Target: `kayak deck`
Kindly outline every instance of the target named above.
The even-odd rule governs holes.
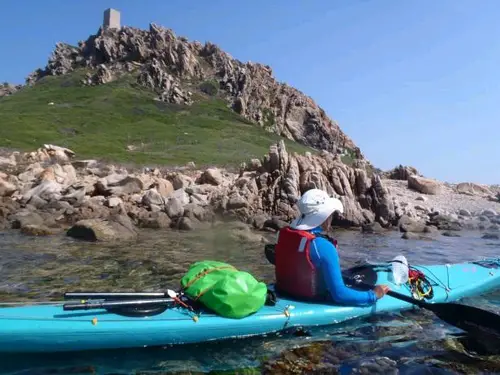
[[[414,305],[389,296],[384,297],[371,306],[359,307],[307,302],[284,298],[278,295],[275,306],[265,306],[256,313],[242,319],[232,319],[221,317],[208,311],[191,311],[182,307],[170,307],[160,314],[142,317],[130,317],[111,313],[103,309],[83,311],[64,311],[61,304],[0,308],[0,352],[45,352],[72,351],[172,345],[202,342],[267,334],[284,330],[291,327],[329,325],[355,318],[385,312],[392,312],[414,308]],[[451,302],[462,298],[482,294],[500,286],[500,262],[496,260],[491,263],[465,263],[449,265],[412,266],[425,274],[432,284],[434,296],[427,302]],[[397,286],[393,282],[387,269],[377,272],[377,284],[388,284],[392,290],[405,295],[412,296],[408,285]]]

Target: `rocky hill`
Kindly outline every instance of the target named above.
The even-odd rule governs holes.
[[[211,94],[216,94],[223,98],[233,110],[247,119],[258,124],[270,132],[275,133],[305,145],[335,153],[347,153],[356,158],[362,158],[360,150],[311,98],[294,88],[276,81],[270,67],[257,63],[243,63],[233,58],[214,44],[208,42],[203,45],[197,41],[191,42],[182,37],[177,37],[172,30],[151,24],[148,31],[130,27],[123,27],[119,29],[99,29],[98,33],[73,46],[59,42],[46,67],[35,71],[26,79],[29,85],[36,84],[42,77],[64,75],[76,70],[86,69],[87,74],[81,83],[85,85],[99,85],[111,82],[126,74],[132,74],[137,83],[155,90],[160,100],[171,103],[192,104],[196,90]]]
[[[343,217],[336,216],[333,224],[346,227],[361,226],[365,231],[378,232],[397,225],[404,233],[434,233],[438,230],[457,231],[463,228],[497,230],[500,223],[498,191],[475,184],[465,183],[452,187],[424,177],[413,167],[399,166],[385,174],[373,168],[356,146],[310,97],[287,85],[276,81],[269,66],[240,62],[211,43],[190,42],[167,29],[152,24],[147,31],[129,27],[101,30],[76,46],[59,43],[45,68],[32,72],[25,87],[0,86],[0,107],[4,126],[0,127],[0,145],[28,150],[44,145],[35,152],[7,152],[0,159],[0,226],[19,228],[25,233],[48,234],[73,225],[67,233],[76,237],[91,233],[96,238],[134,238],[135,227],[191,229],[221,216],[234,216],[260,229],[277,228],[297,215],[295,201],[308,189],[318,187],[339,198],[346,208]],[[244,161],[239,170],[219,168],[229,162]],[[133,161],[148,168],[128,168],[114,162]],[[93,160],[74,160],[75,154],[81,157],[99,157],[103,163]],[[149,168],[155,164],[184,166],[180,168]]]

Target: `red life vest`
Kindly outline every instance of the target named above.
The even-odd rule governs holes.
[[[310,232],[299,230],[295,230],[288,227],[280,229],[278,241],[275,247],[275,270],[276,284],[275,286],[277,291],[291,296],[303,299],[324,299],[327,294],[327,290],[324,282],[320,274],[313,264],[310,257],[310,246],[311,242],[316,236]]]

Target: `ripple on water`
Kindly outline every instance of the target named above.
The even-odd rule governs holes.
[[[246,369],[246,373],[281,372],[299,368],[305,364],[320,371],[320,364],[329,363],[341,373],[413,373],[428,371],[434,373],[478,373],[483,367],[491,372],[500,372],[498,358],[491,355],[472,354],[476,348],[473,343],[452,338],[456,331],[451,327],[444,326],[431,313],[424,311],[409,311],[399,314],[390,314],[352,321],[334,326],[308,329],[306,335],[295,335],[291,332],[259,338],[224,342],[220,344],[194,345],[184,347],[126,350],[68,355],[30,356],[30,362],[13,356],[0,361],[4,373],[24,370],[24,373],[121,373],[172,373],[178,371],[206,372],[217,369]],[[241,225],[228,228],[221,225],[210,229],[188,232],[144,230],[136,241],[117,244],[85,243],[64,236],[42,237],[27,237],[15,232],[5,232],[0,235],[0,268],[2,275],[0,282],[0,297],[2,301],[16,301],[28,299],[60,299],[63,292],[81,290],[112,291],[147,291],[177,288],[180,279],[191,263],[203,259],[212,259],[228,262],[267,282],[273,281],[274,271],[263,255],[263,245],[259,240],[262,235],[273,241],[273,234],[241,235]],[[398,231],[384,235],[365,235],[351,231],[336,232],[343,268],[362,261],[386,261],[401,253],[413,263],[451,263],[499,255],[500,241],[483,240],[480,233],[462,233],[460,238],[437,236],[431,241],[401,240]],[[494,311],[500,311],[500,291],[488,295],[469,299],[465,302]],[[470,355],[476,355],[480,360],[471,360]]]

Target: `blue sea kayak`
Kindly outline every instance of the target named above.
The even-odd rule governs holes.
[[[275,306],[265,306],[253,315],[240,319],[223,318],[208,311],[192,310],[177,305],[168,308],[162,312],[148,316],[133,317],[100,309],[80,311],[65,311],[61,302],[51,305],[32,305],[0,308],[0,352],[54,352],[111,349],[170,345],[207,342],[211,341],[260,335],[281,331],[294,327],[303,327],[336,324],[353,318],[388,312],[394,312],[414,308],[414,305],[389,296],[380,299],[375,305],[367,307],[352,307],[318,303],[310,303],[285,298],[278,294]],[[424,274],[432,286],[432,296],[427,302],[449,302],[456,301],[464,297],[475,296],[488,292],[500,286],[500,260],[489,260],[448,265],[412,266]],[[394,291],[409,296],[413,295],[409,284],[395,285],[388,265],[382,266],[370,265],[377,284],[388,284]]]

